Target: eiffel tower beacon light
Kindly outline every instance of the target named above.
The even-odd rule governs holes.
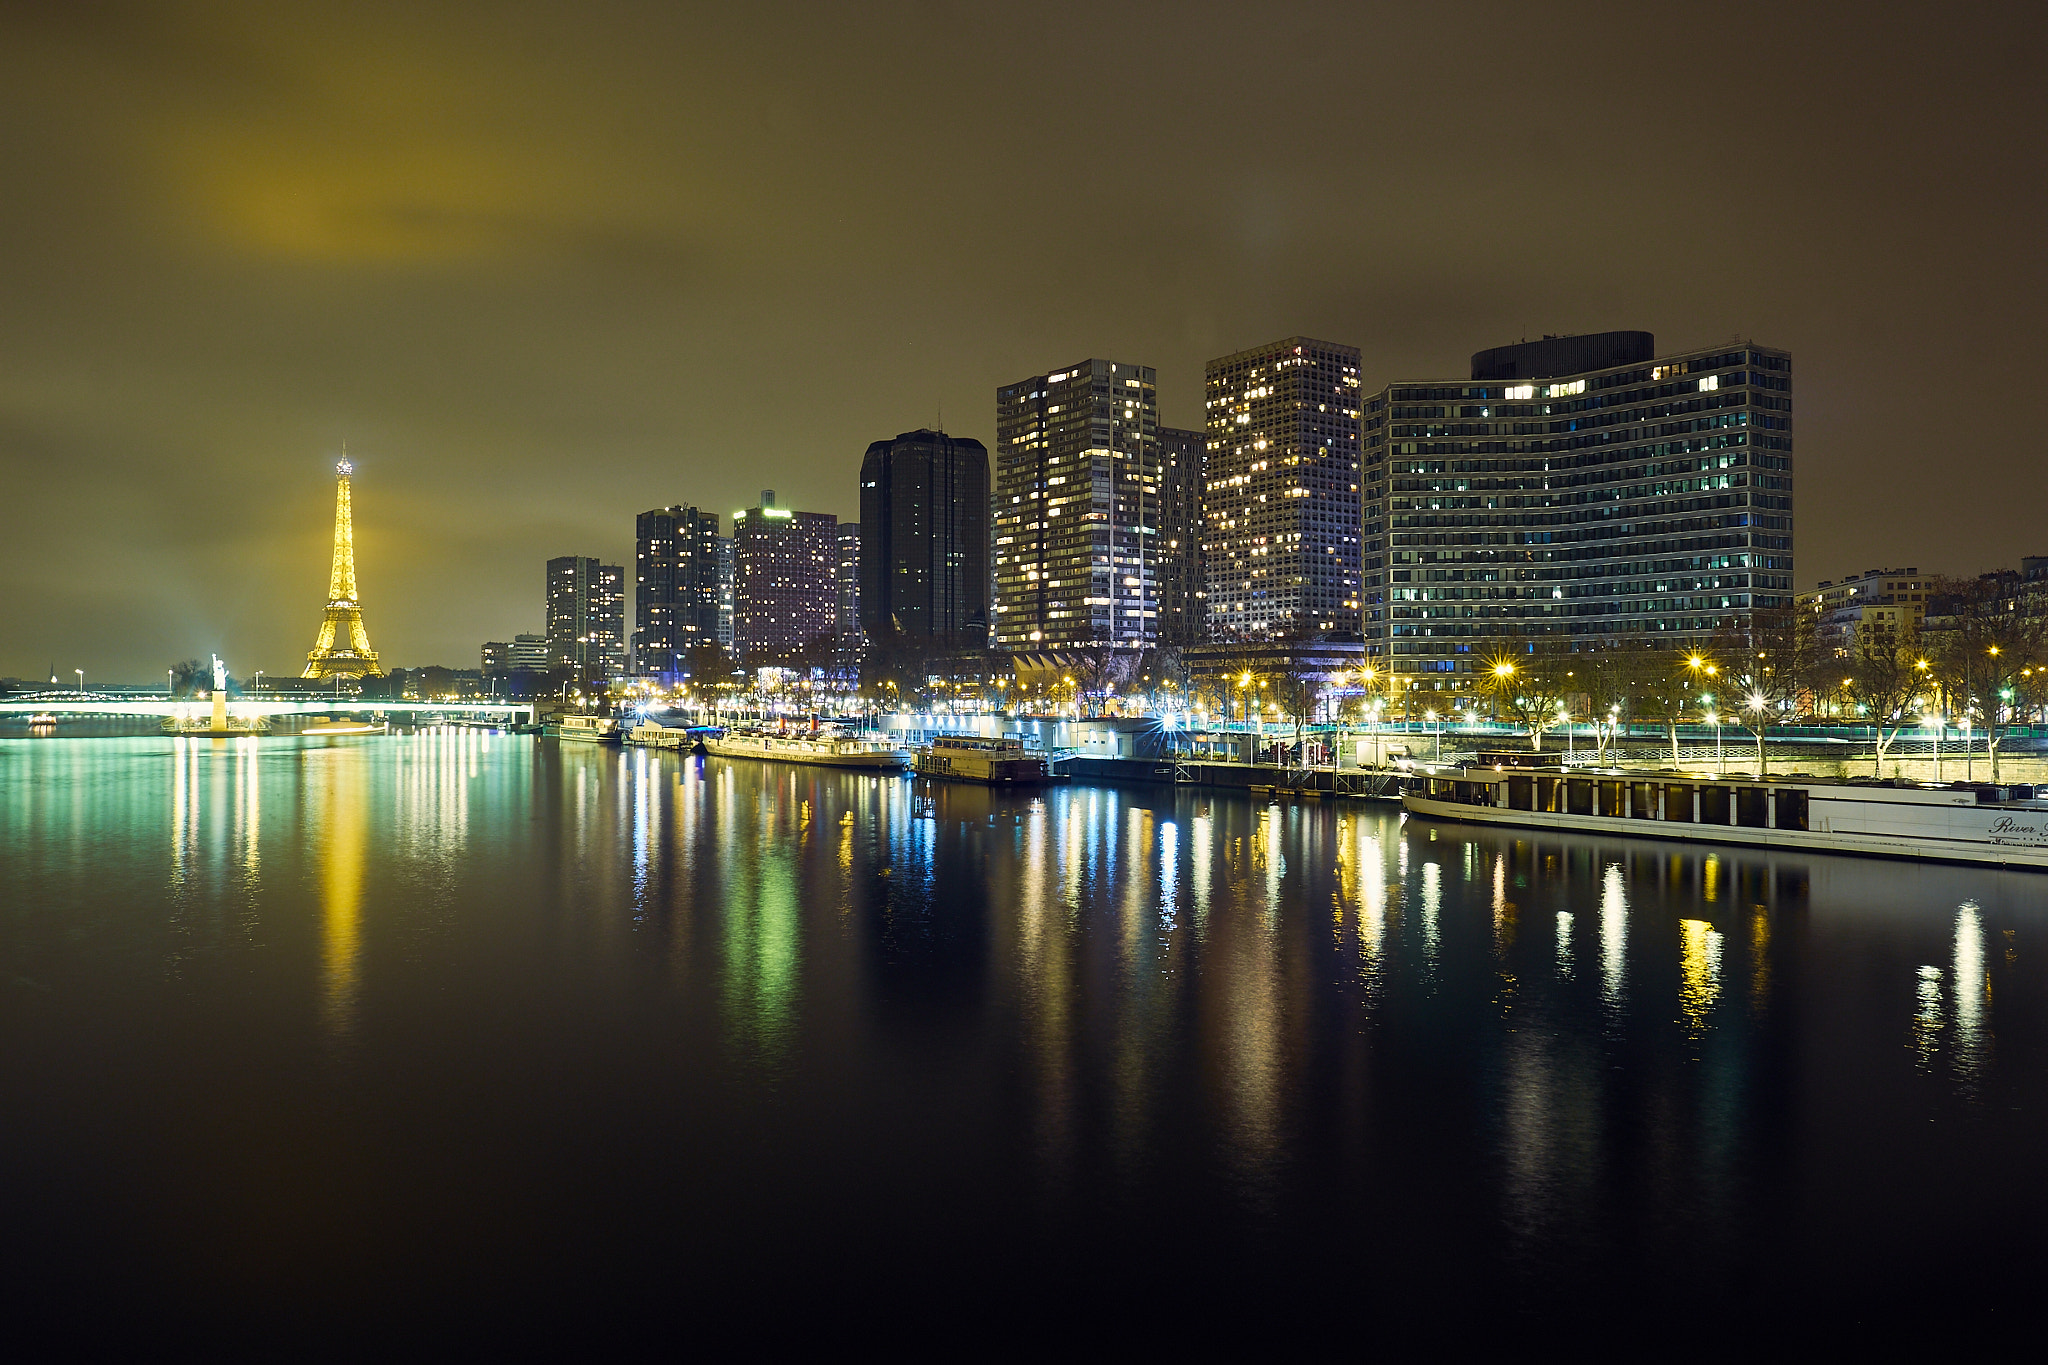
[[[337,487],[333,555],[328,600],[322,625],[302,676],[309,679],[383,677],[376,653],[371,649],[361,616],[357,593],[353,547],[350,481],[351,463],[345,458],[336,463]]]

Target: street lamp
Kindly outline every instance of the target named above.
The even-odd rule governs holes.
[[[73,672],[77,675],[78,681],[77,685],[79,694],[82,696],[83,688],[83,672],[82,668],[75,668]]]
[[[1725,775],[1725,765],[1722,746],[1722,736],[1719,718],[1717,712],[1709,711],[1705,718],[1708,724],[1713,727],[1716,740],[1717,773]]]

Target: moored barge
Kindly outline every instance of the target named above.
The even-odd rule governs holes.
[[[1937,786],[1808,777],[1730,777],[1680,773],[1600,772],[1471,767],[1419,773],[1410,780],[1402,802],[1413,816],[1487,824],[1744,844],[1890,857],[1994,864],[2048,870],[2048,800],[2037,798],[2033,787],[1980,784]]]
[[[1010,785],[1044,783],[1057,780],[1043,755],[1025,751],[1021,740],[967,736],[938,738],[917,753],[916,770],[919,776],[994,785]]]

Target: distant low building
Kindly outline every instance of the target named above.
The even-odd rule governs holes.
[[[1871,569],[1858,576],[1838,581],[1822,581],[1816,590],[1798,594],[1798,606],[1816,616],[1815,639],[1822,649],[1842,658],[1853,651],[1864,633],[1874,631],[1893,636],[1919,633],[1935,581],[1911,567],[1900,569]]]
[[[511,646],[509,642],[493,641],[483,643],[481,650],[481,669],[485,677],[492,677],[501,675],[511,668]]]
[[[509,647],[509,667],[514,670],[547,671],[549,666],[547,637],[543,634],[522,633],[515,636]]]

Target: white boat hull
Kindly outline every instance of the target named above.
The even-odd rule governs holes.
[[[910,767],[913,757],[907,749],[869,749],[843,751],[832,748],[831,741],[816,741],[726,737],[705,739],[707,754],[725,758],[741,758],[870,771],[901,771]]]
[[[1510,827],[1802,850],[1853,855],[1975,863],[2048,870],[2048,810],[1985,805],[1933,806],[1914,813],[1913,828],[1873,829],[1876,819],[1853,809],[1869,803],[1825,800],[1822,789],[1813,789],[1812,829],[1779,829],[1616,816],[1571,814],[1490,807],[1411,794],[1403,795],[1404,808],[1414,817]]]

